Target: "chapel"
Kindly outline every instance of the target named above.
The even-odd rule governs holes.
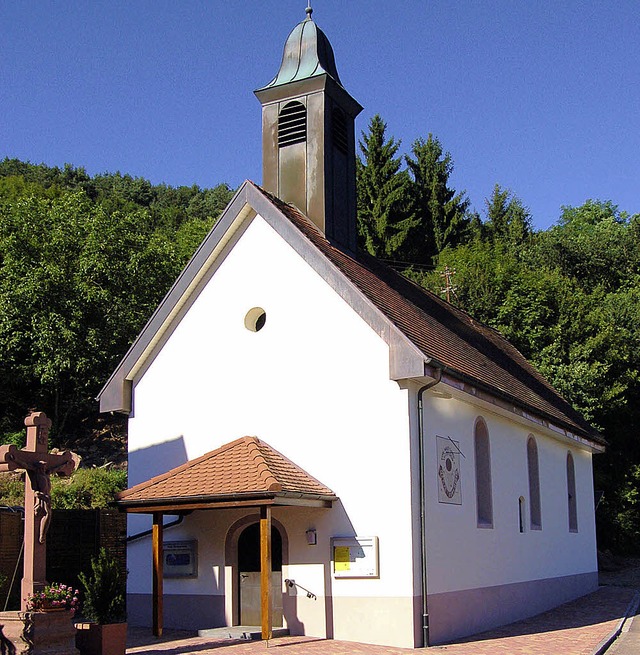
[[[504,337],[356,248],[356,118],[362,108],[341,83],[331,44],[308,8],[304,19],[290,32],[276,77],[255,92],[262,109],[263,176],[261,185],[245,181],[106,383],[99,396],[101,411],[128,415],[129,488],[118,497],[119,508],[128,514],[128,621],[161,632],[164,627],[202,630],[240,626],[268,638],[278,632],[401,647],[436,645],[532,615],[596,589],[597,577],[592,456],[604,451],[605,441]]]

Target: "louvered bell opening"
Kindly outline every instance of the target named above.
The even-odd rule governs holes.
[[[300,102],[295,101],[287,104],[281,111],[278,118],[278,144],[279,148],[306,141],[307,124],[306,113],[306,107]]]
[[[347,154],[348,150],[347,125],[345,114],[341,109],[337,108],[332,111],[332,127],[333,143],[336,149],[345,154]]]

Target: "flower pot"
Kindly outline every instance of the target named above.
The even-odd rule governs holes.
[[[82,655],[124,655],[126,649],[127,623],[104,624],[90,623],[79,623],[75,625],[77,630],[76,637],[76,646]]]

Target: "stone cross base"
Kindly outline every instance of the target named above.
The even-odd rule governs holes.
[[[60,611],[34,612],[0,612],[0,643],[10,655],[80,655],[75,646],[75,639],[76,631],[71,611]]]

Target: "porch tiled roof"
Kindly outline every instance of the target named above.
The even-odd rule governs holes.
[[[266,443],[255,437],[245,436],[171,470],[119,493],[115,498],[121,506],[169,501],[176,503],[199,500],[213,501],[232,498],[239,500],[258,497],[281,496],[318,499],[331,501],[338,499],[331,490]]]
[[[428,357],[452,376],[505,398],[524,410],[537,415],[599,444],[606,443],[602,437],[544,378],[511,343],[497,331],[475,320],[468,314],[420,287],[374,258],[362,253],[356,259],[335,246],[297,209],[254,185],[283,214],[414,344]]]

